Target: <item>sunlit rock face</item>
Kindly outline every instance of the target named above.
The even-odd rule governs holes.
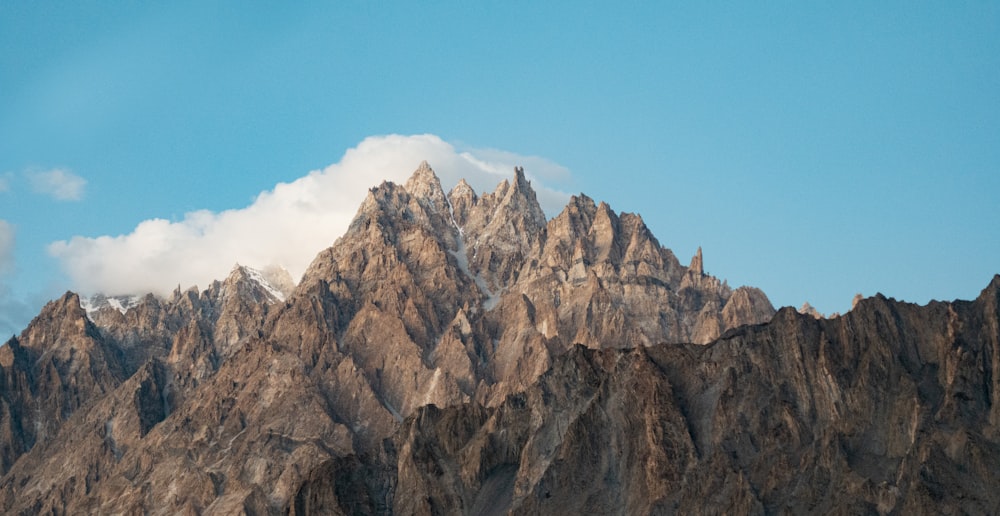
[[[462,181],[446,194],[431,167],[423,162],[404,185],[384,183],[371,189],[345,235],[318,255],[295,287],[278,271],[235,266],[229,277],[204,289],[177,290],[168,300],[155,297],[83,300],[71,293],[47,306],[23,334],[0,348],[0,507],[6,513],[160,513],[467,512],[547,510],[578,486],[595,493],[564,508],[623,508],[654,512],[673,503],[674,479],[707,463],[702,425],[717,405],[713,393],[733,374],[764,368],[755,362],[711,366],[700,360],[733,343],[731,330],[768,321],[775,312],[763,292],[749,287],[734,289],[704,272],[701,251],[687,268],[653,236],[638,215],[616,212],[584,195],[574,196],[560,214],[547,221],[523,170],[481,196]],[[760,496],[753,476],[743,470],[732,496]],[[427,477],[429,461],[438,461],[446,476]],[[630,487],[627,492],[601,484],[612,479]],[[687,384],[672,376],[687,368],[692,376]]]
[[[861,301],[845,316],[825,319],[783,308],[768,324],[740,327],[706,346],[674,344],[618,350],[576,347],[554,359],[551,367],[526,389],[491,408],[469,403],[444,409],[423,407],[393,436],[394,457],[374,459],[371,465],[391,465],[392,509],[398,513],[492,513],[711,514],[819,513],[926,514],[953,513],[990,514],[1000,501],[1000,411],[996,402],[1000,393],[1000,275],[973,301],[914,306],[879,296]],[[329,489],[332,472],[306,483],[295,498],[299,503]],[[339,507],[324,499],[324,507]]]

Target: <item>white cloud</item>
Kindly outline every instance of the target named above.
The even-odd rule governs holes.
[[[35,192],[51,196],[57,200],[65,201],[72,200],[79,200],[83,197],[86,180],[66,169],[57,168],[46,171],[29,171],[25,173],[32,187]]]
[[[0,174],[0,192],[4,192],[9,191],[10,187],[10,183],[11,173],[8,172],[4,174]]]
[[[513,176],[514,165],[523,165],[547,214],[552,215],[562,208],[569,196],[542,184],[539,178],[566,179],[569,173],[565,168],[541,158],[521,156],[503,151],[467,149],[462,153],[435,135],[391,136],[370,137],[345,153],[340,162],[310,173],[290,183],[279,183],[273,190],[262,192],[250,206],[218,213],[203,210],[188,213],[179,223],[160,219],[142,221],[131,234],[117,236],[81,237],[51,243],[48,251],[58,259],[77,290],[85,294],[101,292],[112,295],[152,292],[165,296],[176,287],[205,286],[213,280],[223,278],[236,262],[257,267],[281,265],[298,279],[318,252],[330,246],[345,230],[368,191],[383,180],[404,183],[423,159],[429,161],[447,191],[463,177],[478,191],[492,191],[498,183]]]

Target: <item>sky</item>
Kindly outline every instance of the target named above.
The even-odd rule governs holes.
[[[640,213],[660,242],[686,264],[700,245],[709,274],[765,290],[775,306],[811,304],[824,313],[848,311],[855,294],[888,296],[912,302],[974,298],[1000,268],[1000,2],[365,2],[83,2],[0,2],[0,335],[18,334],[46,301],[66,292],[121,294],[206,284],[239,262],[252,266],[283,265],[296,276],[318,252],[335,241],[370,187],[384,180],[402,181],[426,158],[448,189],[463,175],[480,191],[489,190],[523,164],[550,217],[570,195],[583,192],[619,211]]]

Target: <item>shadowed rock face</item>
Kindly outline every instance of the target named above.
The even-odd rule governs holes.
[[[701,252],[688,268],[658,243],[637,215],[617,212],[580,194],[557,217],[547,222],[522,171],[481,197],[462,182],[447,194],[426,162],[403,187],[388,182],[371,189],[346,234],[317,257],[288,297],[263,282],[260,274],[242,267],[204,291],[177,291],[169,300],[146,296],[124,311],[107,306],[86,314],[74,293],[48,305],[23,334],[0,348],[0,507],[6,513],[197,513],[432,512],[546,509],[563,485],[586,486],[594,495],[566,508],[657,510],[661,490],[677,491],[649,479],[670,468],[659,461],[702,461],[705,434],[693,434],[689,405],[673,401],[700,388],[663,375],[670,369],[650,357],[674,348],[693,372],[708,347],[663,345],[682,342],[708,343],[727,330],[769,320],[774,311],[763,292],[745,287],[734,290],[703,271]],[[613,453],[633,453],[642,466],[594,453],[609,446],[603,439],[614,434]],[[601,484],[586,471],[603,471],[601,478],[644,483],[639,491]],[[629,398],[641,394],[662,407],[643,416]],[[644,373],[627,377],[616,366],[624,356]],[[743,493],[759,497],[752,476],[743,471]]]

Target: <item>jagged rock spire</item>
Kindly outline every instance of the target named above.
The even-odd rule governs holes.
[[[452,190],[451,193],[454,195],[464,196],[468,196],[472,198],[478,198],[478,197],[474,189],[468,183],[465,178],[461,178]]]
[[[699,246],[689,265],[689,272],[700,275],[704,274],[703,259],[702,248]]]
[[[439,179],[426,160],[421,162],[418,167],[404,185],[404,189],[412,196],[416,198],[420,201],[425,201],[440,213],[444,213],[447,209],[447,200]]]
[[[463,177],[447,195],[452,209],[452,215],[455,222],[459,227],[465,226],[469,219],[470,214],[478,203],[479,198],[474,190]]]
[[[529,181],[526,179],[523,167],[515,167],[515,176],[514,181],[507,193],[505,197],[505,203],[510,209],[524,212],[524,216],[529,220],[531,225],[535,226],[539,229],[544,226],[546,222],[546,218],[543,211],[538,203],[536,194]]]

